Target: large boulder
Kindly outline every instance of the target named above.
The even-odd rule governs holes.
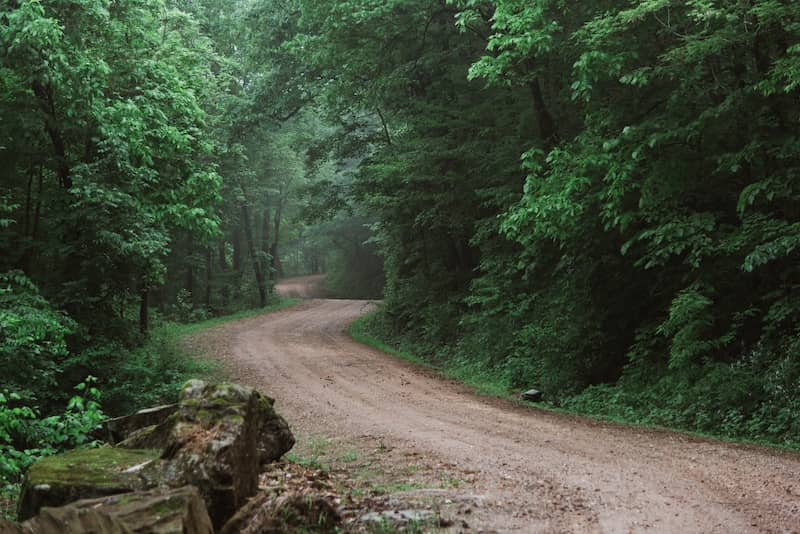
[[[24,480],[18,507],[18,519],[24,520],[34,516],[43,506],[54,507],[61,506],[81,499],[101,497],[155,487],[161,484],[163,476],[159,466],[159,450],[131,450],[110,448],[76,450],[60,455],[42,459],[31,466]]]
[[[285,419],[274,410],[274,399],[254,391],[253,393],[256,397],[256,411],[255,415],[257,428],[256,437],[257,454],[260,466],[263,467],[278,460],[285,454],[291,450],[295,443],[295,439]]]
[[[123,440],[114,448],[72,452],[44,460],[32,468],[26,481],[19,510],[20,520],[32,517],[43,506],[60,506],[83,498],[98,497],[162,486],[176,488],[188,485],[197,487],[215,526],[219,527],[255,494],[262,466],[278,459],[294,445],[294,438],[285,420],[276,413],[271,399],[250,388],[234,384],[210,384],[194,379],[183,386],[178,405],[161,407],[108,422],[106,431],[111,440]]]
[[[157,446],[161,448],[166,483],[173,487],[193,484],[200,490],[215,526],[219,527],[256,493],[260,464],[267,459],[274,460],[292,447],[294,440],[285,422],[275,413],[270,400],[251,388],[233,384],[210,384],[197,380],[188,382],[182,389],[177,411],[161,424],[143,428],[120,445],[127,446]]]
[[[261,467],[278,460],[294,446],[295,439],[286,421],[274,410],[274,399],[248,387],[231,384],[212,386],[198,380],[187,382],[183,389],[180,403],[142,411],[133,415],[109,420],[107,434],[114,437],[118,447],[136,449],[165,449],[171,441],[170,437],[177,423],[187,420],[207,419],[212,413],[197,414],[198,409],[207,410],[198,405],[197,395],[207,387],[213,387],[227,392],[222,395],[229,395],[235,391],[240,403],[253,397],[255,409],[248,415],[256,423],[256,439],[257,457]]]
[[[143,428],[154,427],[162,423],[178,410],[178,404],[169,404],[141,410],[133,414],[125,416],[108,419],[102,424],[101,431],[97,434],[97,438],[112,444],[117,444]],[[156,448],[154,447],[128,447],[131,448]]]
[[[142,491],[94,499],[81,500],[60,508],[43,508],[37,516],[21,524],[0,523],[0,531],[12,534],[54,534],[73,533],[114,534],[150,533],[167,534],[213,534],[214,531],[203,500],[196,488],[189,486],[170,490]]]

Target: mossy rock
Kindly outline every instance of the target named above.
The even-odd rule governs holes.
[[[256,439],[257,452],[259,464],[263,466],[278,460],[293,448],[295,439],[285,419],[274,410],[274,400],[255,391],[256,398],[255,411],[255,418],[257,422]]]
[[[21,524],[0,524],[0,531],[16,534],[56,534],[67,533],[120,534],[148,533],[169,534],[213,534],[213,528],[204,503],[197,489],[189,486],[183,488],[132,492],[94,499],[84,499],[59,508],[44,507],[37,516]]]
[[[178,408],[178,404],[169,404],[141,410],[133,414],[125,416],[109,419],[104,422],[97,437],[102,440],[112,444],[117,444],[127,439],[142,429],[159,425],[165,422]],[[155,447],[127,447],[130,448],[157,448]]]
[[[112,448],[74,450],[64,454],[46,458],[35,463],[29,470],[24,481],[18,508],[18,516],[21,521],[34,516],[44,506],[54,507],[61,506],[81,499],[101,497],[138,490],[152,488],[160,485],[162,477],[159,462],[160,450],[136,450]]]

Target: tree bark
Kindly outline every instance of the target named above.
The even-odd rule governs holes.
[[[226,254],[227,251],[226,246],[226,241],[223,239],[221,239],[218,244],[219,267],[222,272],[228,271],[229,267],[227,263]]]
[[[274,235],[272,244],[270,248],[271,262],[272,268],[277,279],[283,276],[282,267],[279,256],[279,250],[280,228],[282,212],[282,199],[276,208],[273,221]]]
[[[265,208],[263,213],[262,222],[261,249],[265,254],[270,255],[270,244],[269,240],[270,236],[270,225],[269,208]],[[272,279],[272,272],[266,274],[267,279]],[[271,259],[269,264],[271,265]]]
[[[29,171],[28,179],[26,187],[26,192],[24,216],[24,236],[27,237],[30,235],[31,218],[32,196],[32,187],[35,173],[33,164]]]
[[[242,264],[241,260],[242,258],[241,245],[241,226],[243,223],[241,220],[238,225],[234,228],[232,237],[233,255],[232,262],[233,260],[233,270],[237,273],[241,273],[242,268]]]
[[[147,287],[143,285],[140,290],[140,299],[139,322],[139,329],[141,334],[147,334],[149,327],[149,291]]]
[[[246,202],[242,202],[241,207],[241,223],[244,229],[246,243],[252,262],[259,294],[260,305],[263,309],[267,304],[267,297],[266,288],[263,270],[261,264],[258,259],[255,248],[250,221],[249,209]]]
[[[42,110],[45,115],[45,129],[51,141],[56,159],[57,164],[56,172],[59,179],[59,182],[64,189],[70,189],[73,184],[69,164],[66,153],[66,146],[60,130],[57,125],[57,120],[53,94],[52,86],[48,85],[46,86],[37,81],[32,84],[32,88],[39,101]]]
[[[190,238],[187,242],[187,255],[185,287],[189,294],[192,301],[192,308],[195,301],[194,296],[195,283],[194,276],[194,267],[192,259],[193,250],[193,244]]]
[[[24,249],[20,261],[20,268],[26,275],[30,276],[34,253],[33,247],[38,233],[38,229],[41,207],[41,203],[43,180],[43,169],[41,165],[38,168],[38,175],[37,196],[35,206],[33,206],[33,180],[36,173],[32,167],[26,189],[26,196],[24,222]]]
[[[212,294],[213,270],[213,253],[211,247],[207,247],[206,250],[206,281],[204,304],[207,310],[211,309]]]
[[[554,119],[546,105],[543,96],[540,83],[537,77],[529,85],[533,100],[534,110],[536,114],[540,135],[548,150],[558,143],[559,138]]]
[[[31,233],[31,237],[34,241],[38,236],[38,230],[40,219],[43,190],[43,179],[44,169],[40,165],[39,170],[37,192],[37,196]]]

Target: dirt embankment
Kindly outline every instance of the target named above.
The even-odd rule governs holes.
[[[474,395],[465,388],[352,341],[345,331],[351,322],[372,308],[366,301],[312,299],[288,310],[217,328],[198,337],[194,342],[213,349],[237,381],[261,388],[276,398],[278,407],[303,440],[297,454],[351,472],[353,484],[379,485],[399,503],[406,499],[423,499],[454,519],[456,529],[474,531],[525,532],[642,532],[693,533],[800,532],[800,455],[702,440],[671,433],[627,428],[546,413]],[[289,296],[314,297],[323,285],[320,277],[308,277],[280,283],[279,291]]]

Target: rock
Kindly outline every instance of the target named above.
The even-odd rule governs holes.
[[[96,499],[87,499],[78,501],[66,506],[57,508],[43,508],[37,517],[16,526],[17,530],[10,531],[16,533],[58,534],[65,533],[118,534],[148,533],[169,534],[213,534],[213,528],[204,503],[196,488],[189,486],[177,489],[134,492]]]
[[[116,445],[118,448],[139,449],[162,449],[167,445],[170,434],[175,423],[174,416],[172,416],[160,424],[148,426],[135,430],[123,440]]]
[[[0,521],[0,534],[83,534],[87,533],[96,534],[133,534],[133,532],[120,521],[101,511],[91,510],[85,510],[75,511],[68,507],[43,508],[39,515],[21,524]]]
[[[159,451],[151,450],[131,450],[111,448],[75,450],[61,455],[45,458],[32,465],[24,480],[18,508],[18,519],[24,520],[34,516],[44,506],[52,507],[61,506],[81,499],[100,497],[155,487],[161,483],[162,476],[158,464]]]
[[[248,387],[235,384],[210,385],[198,380],[186,382],[176,406],[164,406],[108,422],[107,431],[113,440],[124,439],[114,448],[78,451],[46,459],[33,467],[26,481],[19,510],[20,519],[32,518],[42,506],[60,506],[79,499],[99,497],[161,486],[175,488],[190,485],[197,487],[215,526],[220,527],[256,493],[262,465],[275,461],[293,446],[294,438],[285,420],[275,413],[273,400]]]
[[[429,523],[437,521],[437,516],[433,511],[427,510],[391,510],[380,512],[372,512],[365,514],[360,517],[359,521],[363,523],[375,523],[379,524],[392,523],[402,525],[410,523]]]
[[[152,427],[162,423],[177,410],[178,404],[170,404],[141,410],[131,415],[108,419],[103,423],[99,438],[111,444],[117,444],[127,439],[133,434],[147,427]],[[156,447],[127,447],[130,448],[158,448]]]
[[[274,399],[254,392],[258,397],[257,402],[257,430],[256,443],[259,462],[262,467],[279,459],[285,454],[291,450],[295,443],[295,439],[286,421],[274,409]]]
[[[289,492],[279,495],[261,493],[252,499],[231,518],[221,530],[221,534],[258,534],[270,532],[317,532],[321,533],[336,532],[341,524],[341,515],[330,498],[307,491]]]
[[[295,439],[285,419],[275,412],[273,399],[250,388],[233,384],[224,385],[229,393],[243,403],[254,395],[256,408],[251,414],[256,423],[256,442],[258,461],[262,467],[279,459],[295,445]],[[124,436],[117,446],[127,448],[141,449],[152,448],[167,448],[172,429],[181,420],[196,420],[208,415],[195,413],[198,409],[197,403],[202,396],[202,391],[208,385],[198,380],[191,380],[185,385],[182,391],[181,401],[168,417],[157,423],[140,427]],[[126,428],[132,428],[131,423],[125,423]]]
[[[286,437],[277,416],[267,398],[250,388],[234,384],[210,385],[196,379],[187,383],[182,389],[177,411],[164,423],[151,430],[149,440],[165,436],[162,457],[165,461],[165,479],[170,486],[194,485],[199,489],[206,503],[215,527],[219,527],[253,496],[257,490],[260,461],[259,443],[264,443],[271,455],[286,448]],[[278,446],[265,439],[258,440],[260,434],[271,428],[280,432],[274,439]],[[286,425],[285,431],[293,444],[291,433]]]
[[[535,389],[531,389],[519,395],[522,399],[531,402],[541,402],[543,399],[543,393],[540,391]]]

